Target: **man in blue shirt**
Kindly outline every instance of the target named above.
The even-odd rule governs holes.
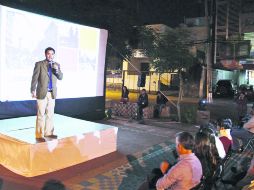
[[[37,142],[45,142],[45,139],[42,137],[51,138],[57,138],[57,136],[53,134],[54,129],[53,122],[54,111],[55,103],[55,99],[57,94],[56,85],[57,80],[62,80],[63,74],[60,69],[60,64],[53,62],[55,51],[53,48],[49,47],[45,49],[45,55],[46,59],[42,61],[36,62],[34,69],[31,84],[31,91],[32,97],[37,99],[37,110],[36,129],[35,134]]]

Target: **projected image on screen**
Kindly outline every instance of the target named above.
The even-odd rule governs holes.
[[[80,25],[48,17],[22,11],[10,8],[4,6],[0,6],[0,94],[0,101],[6,101],[27,100],[32,99],[30,92],[31,79],[35,62],[40,61],[45,59],[44,50],[48,47],[53,47],[56,51],[55,57],[54,61],[60,63],[63,74],[63,80],[57,82],[58,94],[58,98],[69,98],[88,97],[103,96],[104,73],[105,61],[105,54],[107,35],[107,31],[99,29]]]

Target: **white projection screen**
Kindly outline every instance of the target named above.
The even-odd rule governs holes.
[[[27,12],[11,8],[0,5],[0,101],[14,101],[31,100],[30,87],[33,70],[36,61],[40,61],[45,59],[44,50],[48,47],[53,47],[56,51],[55,57],[54,61],[60,63],[63,74],[63,80],[57,82],[58,94],[58,98],[70,98],[89,97],[104,96],[104,78],[105,56],[108,31],[104,30],[72,23],[61,20]]]

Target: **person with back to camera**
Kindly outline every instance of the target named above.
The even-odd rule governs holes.
[[[129,101],[129,96],[128,98],[129,92],[129,91],[126,86],[123,86],[122,88],[121,101],[121,102],[125,104],[126,103]]]
[[[186,132],[183,132],[176,134],[176,150],[179,156],[178,162],[168,170],[166,174],[156,182],[156,189],[159,190],[167,189],[174,190],[188,190],[198,185],[200,182],[202,175],[202,166],[199,160],[196,156],[192,151],[194,147],[194,139],[192,135],[190,133]]]
[[[143,119],[143,109],[148,106],[148,96],[145,89],[143,89],[142,88],[141,93],[139,96],[137,104],[138,104],[138,117],[139,121],[141,119]]]
[[[204,133],[201,132],[197,132],[195,136],[195,142],[194,149],[193,151],[200,161],[202,166],[203,174],[205,182],[205,186],[204,188],[205,190],[209,190],[212,188],[213,180],[212,178],[218,165],[221,160],[217,151],[215,144],[213,144],[211,143],[208,135]]]
[[[244,127],[239,129],[237,128],[235,128],[231,130],[231,134],[233,142],[232,146],[232,150],[235,152],[241,152],[243,148],[243,146],[247,144],[248,140],[254,136],[254,116],[252,116],[250,120],[242,126]]]
[[[254,155],[251,161],[250,165],[247,171],[246,170],[246,174],[239,182],[238,180],[235,188],[235,190],[241,190],[239,189],[245,190],[249,190],[254,189]]]
[[[218,132],[218,136],[223,145],[226,155],[227,154],[231,151],[232,143],[232,138],[230,132],[232,127],[232,123],[231,119],[218,119],[218,123],[217,128]]]
[[[242,128],[242,120],[247,113],[247,97],[246,97],[244,92],[240,92],[240,93],[236,100],[237,106],[238,119],[238,123]]]
[[[45,48],[45,55],[46,59],[38,62],[36,62],[33,73],[32,77],[31,86],[31,91],[32,97],[37,99],[37,110],[36,129],[35,134],[37,142],[45,142],[44,137],[49,138],[57,138],[57,136],[53,134],[54,129],[53,120],[54,113],[55,101],[57,94],[57,88],[56,86],[57,80],[62,80],[63,74],[60,69],[60,64],[53,61],[55,53],[55,50],[51,47]]]

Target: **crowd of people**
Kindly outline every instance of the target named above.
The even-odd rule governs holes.
[[[236,99],[238,119],[237,127],[233,127],[232,121],[229,119],[220,119],[211,125],[200,126],[200,130],[193,136],[187,132],[181,132],[176,135],[176,150],[178,158],[176,163],[170,163],[165,160],[161,163],[159,168],[154,168],[148,176],[147,180],[139,186],[139,190],[156,189],[166,189],[181,190],[198,189],[201,183],[204,190],[211,190],[216,179],[215,176],[218,172],[218,168],[222,167],[222,163],[226,161],[232,153],[241,153],[248,140],[254,136],[254,104],[250,113],[250,119],[247,121],[243,121],[247,114],[247,99],[244,93],[241,91]],[[254,157],[252,163],[249,169],[241,173],[234,178],[234,185],[236,189],[241,189],[240,187],[249,183],[254,179],[253,175],[254,171]],[[142,119],[143,115],[143,109],[148,106],[148,96],[145,89],[142,89],[137,101],[138,109],[137,111],[138,119]],[[160,91],[157,92],[156,103],[154,106],[154,117],[159,117],[164,107],[167,105],[168,100]],[[121,102],[126,103],[129,101],[129,92],[126,86],[124,86],[122,91]]]
[[[214,127],[208,125],[200,126],[200,130],[194,135],[188,132],[180,132],[175,135],[175,153],[173,150],[173,154],[177,161],[171,164],[168,160],[163,160],[158,168],[154,168],[145,182],[141,184],[138,190],[154,190],[152,189],[163,190],[167,189],[174,190],[199,190],[202,184],[202,190],[211,190],[218,176],[215,176],[222,165],[223,161],[224,160],[231,154],[230,147],[235,144],[231,139],[222,121],[217,123],[218,125]],[[254,158],[253,156],[250,166],[246,171],[242,171],[231,179],[231,183],[234,184],[234,189],[239,190],[246,186],[247,188],[254,178]],[[64,184],[59,180],[51,179],[45,182],[40,190],[65,190],[66,188]],[[221,140],[221,144],[215,142],[217,138]],[[228,141],[222,141],[222,137],[228,138]],[[219,154],[222,149],[226,154]],[[3,181],[0,181],[0,190],[3,183]],[[224,143],[229,141],[231,144]]]
[[[161,164],[159,168],[154,168],[145,182],[140,185],[139,190],[161,189],[180,190],[189,190],[191,189],[196,190],[200,189],[207,190],[211,190],[214,186],[220,175],[226,161],[228,161],[233,152],[241,153],[230,148],[235,146],[234,141],[234,137],[231,137],[230,132],[235,130],[225,128],[222,121],[217,123],[217,125],[212,127],[208,125],[200,126],[200,130],[193,136],[187,132],[183,132],[176,134],[176,150],[178,157],[176,163],[170,163],[164,160]],[[235,174],[229,182],[221,180],[226,183],[233,184],[235,189],[242,189],[243,186],[250,184],[253,179],[254,181],[254,156],[248,170],[236,172],[234,167],[230,168]],[[243,126],[251,124],[247,123]]]

